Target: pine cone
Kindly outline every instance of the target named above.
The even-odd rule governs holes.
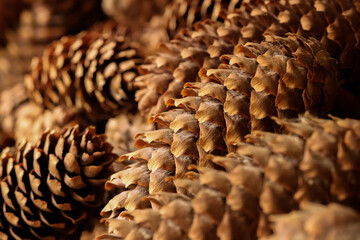
[[[352,85],[349,78],[358,76],[360,49],[357,38],[359,29],[356,21],[360,16],[353,1],[338,2],[334,0],[328,1],[315,1],[310,0],[302,1],[260,1],[246,0],[234,12],[226,15],[224,24],[219,23],[211,31],[209,25],[199,24],[195,27],[195,31],[186,30],[179,34],[175,39],[164,45],[162,52],[148,58],[147,64],[142,67],[140,72],[143,76],[137,77],[137,84],[142,89],[137,92],[137,100],[139,104],[139,110],[151,116],[166,109],[166,99],[178,97],[184,83],[200,81],[193,73],[202,67],[209,68],[203,60],[216,59],[223,53],[232,53],[232,49],[238,42],[245,43],[249,41],[258,43],[264,40],[263,33],[268,41],[268,36],[284,36],[290,32],[306,38],[313,37],[320,41],[333,58],[340,62],[341,73],[338,78],[348,82],[346,88],[358,95],[357,87],[347,87]],[[188,66],[192,63],[193,68],[184,67],[186,62]],[[343,29],[338,27],[339,23],[344,25]],[[222,42],[212,43],[220,38]],[[215,54],[221,50],[220,54]]]
[[[108,167],[115,158],[115,154],[111,154],[112,146],[105,142],[105,135],[96,135],[95,128],[90,127],[80,134],[78,127],[72,127],[60,134],[53,132],[45,132],[36,148],[25,141],[17,147],[16,154],[12,155],[7,148],[1,153],[1,200],[2,204],[1,213],[1,231],[16,239],[61,239],[68,235],[75,235],[77,229],[86,218],[91,216],[93,209],[104,201],[103,185],[109,173]]]
[[[171,181],[167,183],[166,178],[170,176],[182,177],[190,164],[205,166],[211,165],[206,158],[206,154],[224,155],[235,150],[237,143],[243,140],[245,135],[254,130],[274,131],[278,129],[277,125],[272,121],[271,116],[288,117],[293,117],[306,110],[317,112],[327,109],[336,85],[335,66],[333,62],[316,40],[305,40],[299,37],[293,36],[287,38],[275,38],[274,42],[264,42],[260,44],[241,44],[237,46],[238,54],[233,56],[226,55],[221,58],[226,60],[219,68],[200,72],[202,83],[186,83],[183,92],[184,98],[167,101],[177,108],[154,116],[151,120],[156,123],[164,126],[163,129],[141,133],[136,136],[135,144],[140,150],[124,155],[120,160],[134,160],[138,162],[128,168],[113,175],[112,179],[107,185],[108,189],[114,186],[129,190],[122,194],[126,209],[140,207],[141,196],[161,191],[175,191],[175,187]],[[315,59],[324,58],[329,65],[323,66]],[[293,73],[294,68],[299,71]]]
[[[272,42],[264,42],[260,44],[247,44],[238,46],[238,55],[231,56],[226,55],[221,58],[226,60],[218,69],[199,71],[204,83],[186,83],[183,92],[184,98],[167,101],[176,109],[155,115],[151,120],[165,127],[162,129],[136,134],[135,146],[140,150],[124,155],[120,160],[138,160],[127,169],[114,175],[114,185],[131,189],[137,184],[143,195],[160,191],[175,191],[173,184],[164,180],[169,176],[182,177],[190,163],[205,166],[209,164],[206,158],[206,154],[225,155],[229,152],[234,151],[234,145],[241,140],[252,130],[261,130],[272,131],[277,130],[277,125],[271,120],[271,116],[288,117],[296,116],[305,110],[311,110],[318,112],[328,107],[336,80],[334,63],[321,48],[317,41],[307,40],[294,36],[287,38],[277,38]],[[320,54],[327,59],[328,66],[321,66],[316,60]],[[294,66],[298,67],[301,71],[294,73]],[[290,94],[292,101],[287,101]],[[127,198],[126,194],[122,194],[123,198]],[[108,187],[113,186],[110,181]]]
[[[299,239],[313,239],[324,240],[339,239],[346,240],[357,239],[360,235],[360,214],[352,209],[338,204],[329,204],[328,206],[324,206],[313,204],[307,204],[299,211],[295,211],[285,215],[276,216],[274,217],[275,225],[275,233],[271,236],[263,240],[287,240],[296,238]]]
[[[133,80],[137,74],[136,66],[143,61],[137,55],[136,50],[130,48],[128,43],[122,37],[99,33],[98,31],[87,31],[74,36],[65,37],[49,45],[41,58],[34,58],[32,62],[32,73],[25,78],[26,86],[33,100],[51,109],[58,105],[63,105],[76,108],[87,112],[90,119],[94,121],[99,120],[103,120],[115,115],[126,107],[131,107],[133,87]]]
[[[256,131],[246,137],[248,143],[238,142],[236,153],[230,153],[225,157],[207,155],[208,167],[195,167],[200,171],[200,176],[191,171],[185,174],[190,179],[180,179],[176,175],[174,181],[177,193],[168,193],[168,189],[155,190],[152,180],[158,178],[165,169],[178,168],[181,158],[176,158],[176,162],[153,151],[152,156],[145,159],[151,151],[145,151],[128,154],[142,162],[148,160],[149,169],[153,171],[150,176],[150,183],[143,175],[149,175],[149,171],[142,170],[139,163],[126,170],[113,175],[107,185],[127,187],[132,190],[123,192],[110,201],[103,210],[103,214],[108,214],[109,232],[122,238],[146,234],[155,238],[163,235],[165,239],[237,239],[240,235],[245,239],[253,239],[269,235],[273,229],[271,224],[272,216],[296,210],[302,203],[313,202],[324,204],[336,202],[359,209],[360,184],[359,163],[360,152],[357,146],[360,139],[360,121],[348,119],[323,120],[307,115],[299,119],[289,120],[275,119],[281,127],[281,134]],[[170,185],[173,177],[161,180],[162,185]],[[149,183],[150,195],[144,194],[145,185]],[[140,209],[149,207],[149,200],[154,209]],[[187,193],[186,197],[180,193]],[[127,218],[134,221],[128,222]],[[220,170],[214,170],[214,166]]]
[[[40,106],[30,101],[26,95],[26,91],[23,84],[18,84],[13,87],[7,89],[0,93],[0,131],[7,135],[14,136],[18,143],[25,139],[32,144],[36,144],[43,132],[50,129],[57,130],[78,124],[82,130],[91,123],[87,119],[83,117],[83,113],[73,108],[67,108],[62,106],[58,106],[51,110],[47,110]]]

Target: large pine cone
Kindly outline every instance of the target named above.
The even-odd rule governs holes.
[[[237,239],[240,235],[245,239],[252,239],[269,235],[273,229],[271,224],[272,216],[298,209],[302,203],[313,202],[324,204],[336,202],[355,208],[359,208],[360,184],[359,166],[360,152],[357,146],[360,140],[359,121],[348,119],[323,120],[306,115],[300,119],[288,120],[275,119],[281,127],[281,134],[257,131],[247,137],[247,143],[238,142],[236,152],[223,156],[207,156],[207,165],[212,167],[195,167],[199,170],[200,176],[190,171],[184,175],[196,180],[174,178],[175,186],[178,193],[167,193],[168,189],[157,190],[163,186],[152,184],[154,179],[161,177],[161,173],[178,167],[180,159],[176,157],[176,161],[159,154],[159,151],[151,153],[144,151],[131,154],[133,158],[147,161],[153,171],[150,176],[150,197],[145,190],[149,181],[143,176],[150,173],[139,164],[113,176],[108,184],[119,187],[127,187],[131,189],[122,193],[109,202],[103,210],[103,214],[109,213],[109,232],[121,237],[146,235],[155,237],[164,235],[166,239]],[[167,178],[159,183],[170,185],[172,178]],[[142,210],[138,209],[149,207],[149,200],[154,209]],[[214,170],[214,165],[225,170]],[[166,153],[166,147],[162,147],[162,151]],[[187,197],[179,193],[186,192]],[[124,217],[135,221],[130,222]],[[122,212],[124,208],[129,211]],[[160,205],[160,210],[155,209]]]
[[[182,177],[190,164],[205,166],[209,164],[206,155],[210,154],[223,155],[235,150],[237,143],[243,140],[245,135],[253,130],[278,131],[277,125],[272,121],[271,116],[292,117],[305,110],[310,110],[318,112],[327,107],[336,86],[335,66],[332,60],[320,46],[316,40],[306,40],[297,37],[275,38],[274,42],[264,42],[260,44],[247,44],[238,46],[239,55],[223,57],[226,64],[221,64],[219,69],[208,70],[207,74],[203,74],[203,83],[187,83],[183,91],[184,98],[168,101],[178,108],[153,116],[152,121],[164,126],[163,129],[137,134],[135,144],[140,150],[124,155],[121,160],[134,160],[138,162],[114,175],[107,187],[114,185],[130,190],[122,192],[122,198],[127,199],[124,204],[132,204],[131,198],[141,196],[160,191],[175,191],[174,183],[165,181],[168,176]],[[325,57],[330,65],[322,66],[316,60],[320,56]],[[294,73],[294,65],[300,71]]]
[[[109,174],[108,166],[115,160],[115,155],[111,153],[113,147],[105,142],[105,135],[96,135],[95,128],[90,127],[80,134],[78,127],[72,127],[60,134],[53,132],[48,132],[43,135],[38,145],[34,147],[25,141],[17,147],[14,155],[7,148],[2,152],[0,164],[1,174],[1,220],[0,231],[16,239],[61,239],[68,235],[76,235],[76,230],[87,217],[91,215],[94,208],[103,203],[104,197],[103,185]]]
[[[253,1],[249,0],[243,2],[236,12],[227,14],[224,25],[218,22],[217,26],[201,23],[196,24],[194,31],[187,30],[180,33],[171,41],[164,45],[161,52],[148,58],[146,65],[140,68],[142,76],[137,78],[137,83],[141,90],[137,92],[137,99],[139,103],[139,110],[151,116],[166,109],[165,102],[170,98],[179,97],[182,85],[188,82],[200,81],[194,73],[202,67],[208,69],[210,60],[215,61],[221,54],[232,53],[232,49],[238,42],[245,43],[249,41],[258,43],[264,40],[263,33],[268,41],[267,34],[281,36],[290,32],[306,38],[313,37],[320,41],[333,58],[340,62],[341,73],[340,78],[351,84],[349,79],[351,74],[356,77],[358,69],[360,48],[358,42],[359,29],[357,21],[360,17],[353,1],[315,1],[310,0],[304,1],[262,1]],[[351,91],[356,93],[357,88],[350,88]],[[339,24],[344,26],[342,29]]]
[[[328,206],[324,206],[313,204],[305,204],[300,211],[296,211],[286,214],[274,217],[275,225],[275,233],[264,240],[287,240],[294,239],[294,235],[299,239],[307,239],[330,240],[335,239],[348,240],[357,239],[360,235],[360,214],[352,209],[338,204],[329,204]]]
[[[75,107],[88,113],[88,117],[93,120],[103,120],[115,115],[126,107],[130,107],[133,97],[133,81],[137,73],[136,66],[142,62],[142,59],[137,56],[136,50],[132,49],[122,36],[106,34],[93,30],[94,31],[83,32],[75,36],[68,36],[54,42],[47,47],[42,57],[33,59],[32,64],[32,73],[26,77],[25,82],[32,99],[48,108],[53,108],[58,105],[64,105],[70,107]]]

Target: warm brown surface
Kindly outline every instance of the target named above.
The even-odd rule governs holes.
[[[308,202],[327,203],[336,202],[355,208],[359,206],[359,161],[360,154],[357,144],[360,140],[360,121],[345,119],[323,120],[307,115],[299,119],[289,120],[274,119],[282,126],[281,134],[256,131],[246,137],[246,142],[238,142],[235,152],[224,157],[211,155],[207,157],[208,167],[195,167],[200,173],[188,172],[183,179],[176,175],[174,182],[178,193],[169,193],[166,188],[159,191],[150,188],[151,194],[147,196],[141,195],[140,191],[147,182],[144,177],[145,171],[141,169],[139,164],[125,175],[118,173],[113,175],[108,185],[119,187],[139,185],[137,187],[119,195],[109,202],[102,212],[111,214],[109,220],[109,232],[115,236],[134,239],[142,239],[146,236],[153,238],[161,236],[165,239],[235,239],[241,235],[245,239],[253,239],[270,235],[274,229],[271,222],[274,216],[298,209],[300,205]],[[147,164],[153,168],[166,166],[174,168],[179,161],[172,163],[170,159],[157,157],[157,165],[150,159]],[[146,207],[143,197],[152,204],[153,209],[139,210]],[[345,220],[346,211],[343,217],[337,212],[333,213],[329,212],[336,218]],[[339,220],[332,223],[340,231],[343,223]],[[225,167],[225,171],[212,169],[214,165]],[[150,176],[157,178],[161,172],[153,171]],[[322,229],[319,225],[313,225],[314,231]],[[134,159],[140,156],[138,152]],[[180,194],[185,190],[186,195]],[[338,234],[335,230],[331,234]],[[126,192],[127,198],[123,198]],[[123,207],[127,210],[122,212]],[[103,239],[108,239],[105,235]]]

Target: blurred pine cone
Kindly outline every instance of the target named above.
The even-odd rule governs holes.
[[[68,36],[54,42],[47,47],[41,58],[34,58],[32,62],[32,73],[25,78],[25,83],[32,99],[36,102],[46,107],[51,109],[59,105],[76,108],[88,112],[87,117],[93,121],[103,120],[116,115],[120,111],[132,107],[134,90],[133,81],[137,73],[136,67],[143,61],[137,54],[137,53],[122,36],[105,34],[95,31],[86,31],[74,36]]]
[[[89,27],[97,21],[103,19],[104,16],[101,10],[101,0],[90,0],[86,1],[78,0],[42,0],[38,1],[30,0],[22,0],[28,5],[21,13],[17,30],[9,31],[6,36],[7,40],[6,52],[2,55],[0,60],[10,66],[0,70],[0,78],[6,80],[11,78],[14,83],[18,83],[23,81],[23,74],[30,72],[30,64],[32,57],[41,55],[47,44],[65,35],[74,34]]]
[[[1,218],[0,231],[16,239],[66,239],[66,236],[76,236],[76,231],[84,220],[92,215],[93,209],[103,203],[105,196],[103,192],[103,185],[109,173],[108,167],[116,157],[111,152],[113,147],[105,142],[105,135],[96,135],[95,128],[90,127],[80,134],[77,126],[65,130],[61,133],[49,132],[44,133],[39,144],[35,147],[25,141],[18,145],[14,155],[7,149],[3,150],[0,161],[1,167]]]
[[[310,202],[327,203],[336,202],[359,209],[360,183],[359,166],[360,152],[357,146],[360,140],[360,121],[348,119],[323,120],[307,115],[299,119],[289,120],[275,119],[281,127],[281,133],[277,134],[257,131],[247,136],[247,143],[238,141],[236,153],[230,153],[226,157],[209,155],[202,164],[210,167],[196,167],[200,173],[189,172],[184,175],[191,179],[180,179],[176,175],[174,181],[177,193],[168,193],[169,188],[157,191],[156,187],[162,187],[153,183],[165,169],[178,169],[183,158],[165,158],[166,147],[162,147],[164,155],[158,152],[140,151],[128,155],[140,162],[147,162],[150,170],[150,183],[144,176],[148,171],[142,170],[140,163],[113,175],[107,185],[132,189],[123,192],[111,200],[103,210],[103,214],[108,214],[109,232],[121,238],[146,235],[155,238],[162,236],[166,239],[236,239],[241,236],[245,239],[268,236],[273,230],[271,222],[273,216],[298,209],[300,204]],[[173,177],[160,181],[163,186],[172,184]],[[145,190],[148,184],[152,193],[148,196]],[[154,209],[139,210],[149,207],[149,200]],[[214,170],[214,166],[220,170]]]
[[[23,84],[18,84],[0,93],[0,132],[8,136],[13,136],[18,142],[22,142],[25,138],[30,144],[36,144],[43,132],[50,129],[55,130],[59,130],[67,126],[68,127],[78,124],[81,130],[85,129],[91,122],[82,116],[84,114],[80,111],[78,111],[74,108],[69,108],[62,106],[58,106],[51,110],[47,110],[40,106],[30,101],[26,95],[26,91]]]
[[[328,206],[324,206],[313,204],[305,204],[301,210],[278,216],[274,216],[275,228],[275,233],[269,237],[263,239],[266,240],[284,240],[297,239],[301,240],[304,239],[331,240],[335,239],[348,240],[358,239],[360,235],[360,214],[352,209],[338,204],[329,204]]]
[[[153,15],[162,13],[165,5],[172,0],[153,0],[149,1],[135,0],[102,0],[102,7],[104,12],[110,17],[116,20],[120,24],[129,26],[129,27],[134,29],[138,28],[142,26],[148,22]]]

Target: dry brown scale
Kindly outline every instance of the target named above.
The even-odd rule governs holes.
[[[351,74],[356,78],[357,67],[360,50],[357,42],[360,29],[356,19],[360,19],[360,15],[356,7],[356,3],[352,1],[315,1],[310,0],[304,1],[253,1],[249,0],[243,2],[237,10],[224,16],[225,24],[219,24],[204,38],[203,28],[196,27],[205,23],[195,25],[195,31],[186,30],[180,33],[171,41],[165,44],[158,53],[149,57],[141,72],[142,76],[137,78],[138,85],[141,89],[136,93],[140,111],[149,115],[149,117],[166,109],[166,99],[178,97],[184,83],[191,81],[200,81],[194,75],[188,76],[202,67],[209,68],[203,61],[203,55],[208,59],[217,59],[220,55],[212,53],[213,42],[221,38],[222,42],[217,42],[217,48],[230,53],[232,48],[239,42],[243,43],[250,42],[260,42],[264,40],[263,33],[279,36],[284,36],[288,33],[295,33],[306,38],[313,37],[320,40],[332,57],[339,61],[341,70],[338,81],[343,84],[354,93],[358,94],[356,86],[351,88]],[[185,63],[191,64],[198,67],[189,68],[184,67]],[[339,24],[345,26],[340,29]],[[196,54],[190,54],[196,50]],[[185,80],[180,78],[186,76]]]
[[[198,72],[202,67],[207,68],[216,68],[220,62],[219,57],[223,54],[228,53],[232,53],[233,47],[237,44],[239,36],[239,30],[236,26],[229,24],[229,32],[223,33],[225,36],[218,36],[219,29],[226,26],[222,24],[209,21],[195,23],[193,31],[186,29],[182,31],[172,40],[162,45],[157,55],[148,57],[145,63],[139,69],[141,76],[136,78],[135,85],[141,89],[136,92],[136,100],[138,103],[138,108],[142,114],[146,114],[150,117],[167,109],[166,104],[167,100],[173,98],[178,98],[185,83],[199,81]]]
[[[149,207],[149,203],[141,201],[143,197],[159,191],[176,192],[172,181],[165,181],[170,176],[183,177],[189,165],[194,164],[201,166],[213,166],[206,158],[206,154],[224,155],[235,150],[236,143],[243,140],[245,135],[254,130],[272,131],[277,130],[276,124],[272,121],[271,116],[288,117],[296,117],[298,113],[308,110],[317,113],[327,110],[331,105],[332,98],[336,84],[336,69],[333,61],[316,40],[305,40],[299,37],[293,36],[286,38],[276,38],[271,42],[239,44],[236,48],[238,52],[234,56],[225,55],[221,58],[225,61],[219,68],[199,71],[203,83],[187,83],[182,93],[183,98],[168,101],[175,109],[155,115],[151,120],[164,128],[137,134],[135,144],[140,150],[124,155],[120,160],[133,160],[137,162],[128,166],[128,168],[113,175],[111,179],[107,184],[107,188],[116,187],[125,190],[115,198],[104,212],[110,211],[115,217],[124,209],[131,210],[135,208]],[[315,59],[325,59],[329,65],[323,66]],[[294,65],[302,71],[294,72]],[[287,96],[291,96],[292,101],[288,101]]]
[[[137,73],[137,66],[142,62],[142,58],[138,57],[137,53],[122,36],[105,34],[95,31],[85,31],[77,35],[64,37],[59,40],[54,42],[47,47],[41,58],[34,58],[32,62],[32,73],[25,78],[25,83],[32,99],[37,103],[42,104],[46,107],[51,109],[58,105],[62,105],[75,108],[86,111],[88,118],[93,121],[104,120],[115,115],[131,105],[133,101],[133,81]]]
[[[238,12],[247,11],[256,23],[250,22],[244,25],[242,29],[242,34],[250,33],[254,30],[278,35],[292,32],[307,38],[312,37],[319,39],[333,57],[338,60],[340,68],[344,71],[341,77],[348,89],[359,96],[360,83],[358,79],[360,59],[360,42],[359,38],[360,32],[360,10],[358,1],[348,0],[341,1],[337,0],[322,1],[316,0],[294,1],[278,1],[268,0],[264,1],[247,0],[243,2],[242,9]],[[233,14],[235,18],[238,18],[237,14]]]
[[[58,132],[45,132],[35,147],[25,141],[18,145],[14,153],[8,149],[4,149],[1,155],[1,217],[0,232],[16,239],[61,239],[77,235],[77,230],[86,219],[92,215],[95,208],[103,203],[105,197],[103,185],[109,174],[109,166],[117,156],[112,153],[112,146],[105,142],[105,135],[96,135],[94,127],[88,127],[84,132],[80,133],[79,128],[77,126]]]
[[[282,128],[279,134],[257,131],[246,137],[246,142],[238,142],[236,153],[231,153],[224,157],[220,156],[208,155],[207,160],[216,166],[217,170],[212,167],[195,167],[200,173],[188,172],[183,179],[175,178],[174,180],[178,193],[155,192],[145,197],[145,201],[150,201],[153,209],[140,209],[147,206],[140,195],[133,195],[125,201],[125,208],[129,211],[118,212],[124,208],[124,201],[120,198],[115,198],[109,202],[103,211],[113,213],[112,217],[107,220],[109,233],[99,239],[240,239],[255,239],[271,235],[272,231],[292,231],[292,227],[273,225],[272,221],[278,222],[276,216],[298,209],[300,205],[310,202],[326,204],[335,202],[358,209],[360,192],[359,163],[360,152],[357,146],[360,140],[360,121],[350,119],[342,119],[324,120],[306,114],[302,118],[290,120],[275,119]],[[334,205],[329,205],[330,216],[336,218],[320,218],[329,214],[319,210],[319,216],[313,216],[320,222],[311,226],[311,233],[321,234],[323,230],[328,231],[325,224],[331,224],[333,232],[329,231],[329,235],[334,234],[343,229],[347,216],[349,225],[353,220],[354,225],[349,226],[349,230],[358,231],[359,216],[343,206],[343,217],[340,212],[330,215]],[[116,177],[120,174],[113,175],[110,184],[131,186],[141,179],[141,173],[130,170],[125,180]],[[294,216],[293,223],[304,220],[303,215],[295,216],[291,213],[288,217]],[[186,195],[179,193],[179,189],[186,189]],[[304,239],[320,239],[318,238],[300,238]]]

